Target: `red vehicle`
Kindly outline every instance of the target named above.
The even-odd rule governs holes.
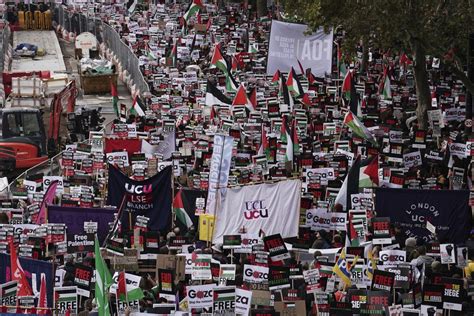
[[[0,171],[5,172],[11,172],[18,169],[26,169],[36,165],[48,159],[49,155],[55,154],[58,150],[58,144],[61,113],[64,107],[73,110],[77,92],[75,81],[71,81],[63,90],[55,95],[51,103],[48,134],[46,133],[43,122],[43,117],[42,113],[39,109],[23,107],[0,108]]]

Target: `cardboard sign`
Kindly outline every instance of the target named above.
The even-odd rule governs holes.
[[[384,251],[380,251],[379,256],[380,262],[381,260],[384,265],[386,264],[391,265],[397,264],[401,264],[406,262],[406,255],[407,257],[406,251],[402,250],[382,250]]]
[[[454,264],[456,261],[456,253],[454,244],[440,244],[441,263],[444,264]]]
[[[241,235],[224,235],[223,238],[223,249],[233,249],[240,248],[242,240],[241,239]]]
[[[442,282],[444,287],[443,296],[443,309],[453,310],[460,311],[462,310],[463,297],[462,293],[464,286],[464,282],[462,279],[448,278],[443,278]]]
[[[213,292],[216,284],[209,284],[207,285],[188,286],[186,289],[188,301],[188,308],[190,312],[191,309],[208,308],[213,307]]]
[[[68,310],[72,313],[77,314],[78,310],[78,301],[77,286],[70,286],[66,287],[54,287],[54,305],[55,309],[58,313],[58,315],[65,316]]]
[[[174,287],[174,271],[170,269],[158,269],[158,281],[160,292],[161,293],[175,294]]]
[[[211,262],[212,256],[210,255],[198,254],[194,260],[193,261],[192,266],[192,270],[191,274],[192,280],[210,280],[212,279],[211,268]]]
[[[274,234],[276,235],[266,236],[263,238],[266,249],[269,251],[269,255],[272,261],[279,261],[290,258],[291,257],[282,238],[280,234]]]
[[[373,273],[372,286],[371,285],[372,290],[379,290],[391,292],[393,288],[395,280],[395,274],[390,272],[380,270],[376,269]]]
[[[411,267],[409,266],[387,266],[383,268],[386,271],[391,272],[395,274],[395,279],[394,288],[410,289],[411,279]]]
[[[235,293],[235,313],[238,314],[245,316],[248,316],[251,307],[252,299],[252,291],[244,290],[245,289],[236,288]]]
[[[386,217],[377,217],[372,219],[373,233],[373,244],[377,245],[378,244],[391,244],[392,242],[390,231],[390,218]]]
[[[74,279],[74,283],[77,287],[77,294],[82,296],[89,297],[90,295],[90,290],[91,280],[93,275],[93,271],[92,267],[91,267],[76,263],[75,266]]]
[[[269,275],[269,268],[260,266],[244,264],[244,270],[243,281],[251,284],[268,285]]]
[[[423,291],[422,304],[425,305],[430,305],[434,306],[438,308],[442,308],[443,306],[443,300],[444,286],[442,285],[428,284],[424,284]]]
[[[269,277],[268,282],[269,286],[269,290],[273,291],[276,290],[291,287],[289,275],[289,268],[287,267],[279,267],[281,266],[273,267],[273,266],[269,268]]]
[[[214,287],[213,298],[214,298],[213,305],[213,315],[230,315],[235,314],[236,289],[235,287],[234,287]]]
[[[85,252],[93,252],[94,250],[94,241],[95,239],[94,234],[68,234],[67,237],[67,249],[68,253]]]

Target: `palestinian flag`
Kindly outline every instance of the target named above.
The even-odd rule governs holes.
[[[208,80],[207,82],[206,91],[205,104],[208,106],[212,106],[217,104],[220,105],[228,105],[232,104],[232,101],[228,98],[212,83]]]
[[[294,150],[293,145],[293,141],[287,124],[287,120],[286,116],[283,116],[282,118],[281,137],[281,141],[286,144],[285,162],[293,161],[293,152]]]
[[[226,91],[229,92],[236,92],[238,88],[239,85],[238,84],[234,78],[231,73],[227,72],[226,75],[226,82],[225,80],[226,87]]]
[[[203,4],[202,4],[201,0],[193,0],[192,4],[190,6],[187,11],[184,15],[183,17],[186,22],[188,22],[190,18],[196,15],[199,11],[199,10],[203,8]]]
[[[280,72],[278,69],[273,76],[272,81],[271,79],[271,84],[275,85],[280,83]]]
[[[236,57],[234,56],[232,56],[232,62],[231,71],[232,73],[236,73],[238,69],[238,61]]]
[[[258,155],[263,155],[264,153],[268,161],[269,159],[270,161],[270,151],[269,144],[265,129],[263,125],[262,124],[261,133],[261,144],[258,153]]]
[[[255,86],[250,93],[250,97],[248,99],[250,102],[252,106],[253,110],[256,110],[257,106],[257,96],[256,91],[257,93],[257,89]]]
[[[117,282],[117,290],[116,294],[119,300],[127,302],[142,299],[144,296],[143,290],[139,287],[134,286],[126,284],[126,273],[123,271],[119,273],[119,274]]]
[[[174,42],[174,43],[172,48],[167,57],[166,61],[166,65],[169,66],[176,67],[177,57],[177,46],[179,42],[180,44],[180,38]]]
[[[359,188],[368,188],[377,187],[379,184],[379,178],[378,171],[379,167],[378,158],[378,154],[363,161],[361,167],[359,177]]]
[[[298,58],[297,61],[300,69],[301,75],[303,75],[304,77],[305,73],[304,69],[300,61],[299,60]]]
[[[213,65],[225,73],[226,73],[230,72],[227,70],[229,69],[228,64],[226,60],[223,56],[218,45],[216,45],[214,51],[211,61],[211,65]]]
[[[350,107],[349,105],[350,110],[354,113],[358,113],[358,100],[357,93],[355,87],[354,75],[352,71],[348,71],[344,79],[342,87],[342,92],[345,99],[350,101]]]
[[[341,204],[344,210],[348,210],[351,206],[351,200],[350,202],[351,195],[359,193],[359,188],[378,186],[378,155],[364,160],[362,162],[359,155],[353,163],[339,191],[334,204]]]
[[[141,99],[137,96],[136,96],[133,101],[132,107],[130,110],[130,114],[132,114],[136,116],[141,117],[145,115],[144,109],[146,108],[144,104],[142,103]]]
[[[309,107],[310,105],[311,107],[312,103],[307,93],[306,92],[303,96],[303,97],[300,102],[304,105]]]
[[[119,117],[118,100],[118,94],[117,89],[114,83],[111,80],[111,91],[113,106],[114,111],[117,117]]]
[[[176,215],[176,220],[175,224],[180,228],[182,232],[187,231],[191,225],[197,228],[199,218],[195,215],[196,209],[196,200],[199,198],[206,198],[207,191],[198,190],[183,188],[178,191],[175,197],[173,203],[173,208]]]
[[[358,187],[360,168],[360,156],[358,156],[353,163],[336,197],[334,204],[340,204],[345,212],[350,208],[351,203],[350,198],[351,198],[351,194],[355,194],[359,193],[359,185]]]
[[[246,93],[246,91],[243,85],[241,84],[239,87],[239,88],[233,101],[232,106],[244,105],[248,110],[252,112],[253,111],[255,110],[253,106]]]
[[[293,144],[293,154],[297,156],[300,154],[300,150],[298,136],[296,120],[293,120],[292,128]]]
[[[284,103],[288,105],[288,109],[289,109],[291,113],[294,107],[294,102],[293,98],[289,92],[288,90],[287,83],[283,74],[281,74],[280,79],[280,92],[283,97],[284,101]]]
[[[309,72],[307,76],[307,78],[309,85],[313,85],[317,83],[315,78],[313,74],[311,73],[313,72]]]
[[[392,98],[391,92],[390,81],[390,80],[387,69],[385,71],[384,79],[381,85],[382,94],[382,98],[385,100],[388,100]]]
[[[294,69],[292,67],[288,77],[287,82],[288,91],[292,93],[295,97],[298,97],[304,93],[303,90],[303,89]]]
[[[355,114],[350,111],[345,115],[345,117],[343,123],[343,125],[347,125],[352,131],[354,134],[370,142],[375,145],[377,145],[377,141],[375,138],[365,126],[357,117]]]

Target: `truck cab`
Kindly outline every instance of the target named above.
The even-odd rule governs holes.
[[[18,169],[28,168],[37,164],[47,159],[46,135],[40,110],[32,108],[26,108],[20,107],[18,108],[8,108],[0,109],[0,170],[4,171]]]

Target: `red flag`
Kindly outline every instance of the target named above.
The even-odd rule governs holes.
[[[32,290],[29,284],[24,271],[21,265],[17,256],[15,247],[11,238],[9,242],[10,244],[11,278],[12,280],[16,280],[18,282],[17,295],[18,297],[25,296],[32,296],[33,294]]]
[[[36,219],[36,224],[38,225],[45,224],[47,220],[46,217],[46,210],[47,206],[53,202],[59,182],[56,180],[52,182],[51,183],[46,192],[43,198],[40,209],[39,213]]]
[[[209,30],[212,25],[212,19],[213,18],[209,17],[206,27],[206,32]]]
[[[43,315],[48,314],[50,313],[47,309],[47,300],[46,283],[46,279],[45,274],[41,273],[41,281],[39,297],[38,302],[38,310],[37,314]]]
[[[201,15],[199,12],[197,15],[197,22],[198,24],[202,24],[202,20]]]
[[[234,72],[237,71],[238,67],[238,62],[235,56],[233,56],[232,59],[232,65],[231,69],[233,73]]]
[[[126,297],[127,292],[126,291],[126,283],[125,272],[123,271],[119,273],[118,280],[118,286],[116,294],[118,298],[125,297]],[[122,299],[123,301],[123,298]]]

